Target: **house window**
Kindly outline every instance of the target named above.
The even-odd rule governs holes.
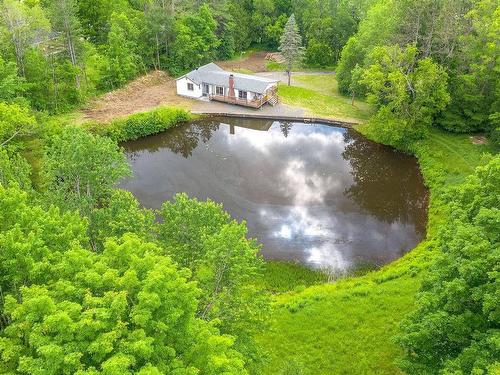
[[[190,91],[194,91],[194,87],[193,83],[187,83],[187,90]]]
[[[221,86],[216,86],[216,95],[224,96],[224,88]]]
[[[238,94],[239,99],[247,99],[247,92],[245,91],[239,91]]]

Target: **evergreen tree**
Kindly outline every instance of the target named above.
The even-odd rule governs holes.
[[[294,65],[300,62],[303,56],[302,38],[301,38],[298,27],[296,23],[293,13],[288,20],[283,33],[280,40],[280,45],[279,49],[285,60],[286,64],[288,79],[288,85],[290,86],[291,71]]]

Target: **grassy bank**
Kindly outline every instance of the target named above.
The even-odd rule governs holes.
[[[342,95],[338,92],[336,79],[334,74],[309,74],[307,75],[297,75],[293,76],[293,85],[289,86],[281,84],[279,88],[279,93],[280,99],[284,104],[304,108],[309,115],[342,120],[350,122],[361,123],[368,119],[372,112],[370,106],[363,101],[355,100],[354,105],[351,103],[351,99]]]
[[[328,275],[321,270],[313,270],[296,263],[284,261],[267,261],[265,264],[263,284],[265,288],[273,294],[283,293],[293,291],[303,290],[307,287],[315,285],[321,285],[328,281]]]
[[[396,374],[400,372],[394,363],[401,352],[392,340],[402,319],[414,308],[415,297],[424,274],[435,255],[432,237],[446,216],[446,206],[443,202],[448,188],[463,181],[476,167],[485,161],[484,155],[491,152],[489,146],[472,144],[468,135],[456,135],[434,130],[426,140],[414,145],[414,151],[420,163],[425,180],[430,190],[430,203],[428,229],[428,239],[397,261],[364,276],[344,279],[332,284],[317,285],[276,295],[270,329],[258,337],[260,345],[270,353],[265,374],[289,373],[310,374]],[[370,135],[366,126],[358,126],[358,131]]]

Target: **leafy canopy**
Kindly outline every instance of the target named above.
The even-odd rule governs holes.
[[[404,48],[396,46],[383,46],[374,48],[368,57],[369,63],[363,74],[362,82],[367,88],[369,102],[378,107],[378,112],[370,121],[371,129],[383,143],[399,147],[406,148],[414,141],[422,138],[431,124],[435,115],[445,108],[450,99],[447,89],[447,75],[444,69],[429,58],[418,59],[416,47],[409,45]]]
[[[498,343],[500,336],[500,208],[500,156],[496,155],[487,165],[477,168],[475,174],[469,177],[466,183],[450,192],[450,216],[447,223],[439,234],[437,241],[442,253],[427,277],[418,298],[418,308],[402,325],[402,332],[397,339],[404,350],[406,355],[400,366],[410,374],[463,374],[496,373],[500,368],[500,347]]]

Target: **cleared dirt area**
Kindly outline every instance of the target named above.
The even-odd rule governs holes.
[[[262,51],[257,51],[243,57],[234,59],[233,60],[223,61],[216,62],[218,65],[227,70],[246,70],[254,72],[262,72],[267,71],[266,65],[269,61],[265,59],[266,55],[270,52]]]
[[[166,73],[161,71],[153,71],[131,82],[122,88],[108,93],[91,101],[83,111],[83,120],[91,121],[108,122],[112,119],[129,115],[134,113],[147,111],[161,105],[181,106],[185,108],[191,108],[194,101],[176,95],[175,84],[175,80]]]

